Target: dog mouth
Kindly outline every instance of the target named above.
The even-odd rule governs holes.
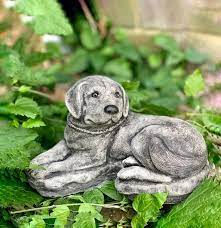
[[[95,125],[109,125],[114,123],[115,122],[111,119],[110,119],[106,121],[101,122],[103,121],[94,121],[90,119],[86,119],[85,122],[85,123],[89,123]]]

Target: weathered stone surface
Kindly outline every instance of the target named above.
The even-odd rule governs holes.
[[[119,191],[125,194],[132,195],[137,194],[142,192],[153,193],[164,191],[169,192],[169,202],[174,203],[186,197],[206,176],[209,170],[208,166],[206,146],[204,139],[191,125],[184,121],[179,119],[162,116],[157,116],[145,115],[129,112],[129,105],[127,96],[123,88],[117,83],[106,77],[100,76],[89,76],[79,81],[67,92],[66,99],[66,105],[70,113],[67,119],[67,125],[64,134],[64,139],[52,148],[36,157],[31,163],[45,167],[40,170],[31,170],[29,173],[29,183],[41,194],[45,196],[52,197],[63,196],[83,191],[98,185],[104,181],[111,179],[116,180],[116,186]]]

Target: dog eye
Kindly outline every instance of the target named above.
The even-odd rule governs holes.
[[[115,94],[115,97],[119,98],[120,97],[120,93],[119,92],[115,92],[114,96]]]
[[[91,94],[91,95],[93,98],[97,98],[99,95],[99,93],[100,92],[96,91]]]

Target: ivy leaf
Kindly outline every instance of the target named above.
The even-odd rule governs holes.
[[[66,35],[68,35],[74,32],[73,31],[71,27],[60,6],[56,0],[17,0],[16,3],[16,9],[18,12],[26,15],[33,16],[33,18],[31,22],[31,25],[36,33],[41,35],[44,34]]]
[[[56,218],[54,225],[55,228],[59,228],[64,227],[67,222],[68,216],[70,215],[70,211],[68,207],[65,205],[60,205],[56,207],[50,215],[52,217]]]
[[[42,120],[38,119],[28,119],[28,120],[23,122],[22,125],[23,128],[36,128],[44,126],[46,126],[44,122]]]
[[[138,213],[132,220],[131,224],[133,228],[137,228],[145,225],[151,218],[155,218],[159,212],[162,206],[165,202],[167,198],[168,193],[164,193],[148,194],[144,193],[135,197],[132,205],[134,210]]]
[[[176,228],[183,227],[181,228],[198,227],[220,227],[220,216],[221,200],[220,202],[221,194],[221,187],[219,181],[215,181],[211,179],[207,179],[197,187],[189,197],[183,202],[172,208],[172,210],[164,217],[159,220],[157,224],[157,228],[169,228],[171,227]]]
[[[29,186],[24,183],[19,182],[10,179],[4,180],[0,178],[0,205],[3,207],[19,207],[30,206],[39,203],[42,199],[42,197],[38,194],[34,192],[33,191]]]
[[[205,89],[205,84],[201,73],[200,70],[196,69],[190,76],[189,75],[185,82],[184,91],[187,96],[191,96],[195,97],[201,92]]]
[[[37,154],[38,151],[34,151],[33,150],[32,145],[31,145],[37,137],[38,135],[34,131],[27,129],[10,127],[8,126],[1,126],[0,131],[0,168],[13,168],[24,169],[29,166],[30,158],[33,152],[33,154]],[[41,148],[37,147],[38,150]],[[36,148],[36,144],[35,147],[33,148]]]
[[[101,192],[102,192],[106,195],[112,199],[117,200],[115,201],[120,201],[124,198],[123,197],[116,189],[113,181],[105,181],[107,182],[103,183],[103,185],[99,188]]]
[[[24,97],[19,97],[15,102],[15,103],[9,105],[9,108],[10,112],[16,115],[19,115],[28,117],[34,119],[36,118],[36,116],[41,114],[41,112],[40,108],[36,102],[30,98]]]

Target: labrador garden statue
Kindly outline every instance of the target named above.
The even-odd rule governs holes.
[[[45,167],[42,169],[29,171],[29,182],[41,195],[49,197],[55,197],[68,195],[84,191],[90,188],[97,186],[106,180],[113,179],[118,191],[127,195],[132,195],[142,193],[146,193],[169,192],[168,202],[173,203],[180,201],[184,198],[207,176],[209,168],[208,166],[206,145],[202,136],[188,123],[180,119],[162,116],[154,116],[135,113],[129,111],[129,105],[127,96],[121,85],[107,77],[94,75],[84,78],[80,80],[70,88],[66,95],[65,102],[69,112],[67,123],[64,134],[64,139],[52,148],[33,159],[31,163]]]

